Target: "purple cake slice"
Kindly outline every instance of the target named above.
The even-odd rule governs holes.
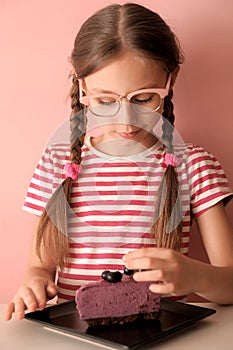
[[[137,282],[133,280],[132,276],[123,276],[122,280],[116,283],[112,283],[105,280],[101,280],[97,282],[89,283],[81,287],[76,293],[76,306],[81,320],[87,321],[88,325],[91,326],[117,324],[123,324],[135,321],[141,318],[150,319],[157,319],[160,307],[160,295],[152,292],[148,289],[151,282]]]

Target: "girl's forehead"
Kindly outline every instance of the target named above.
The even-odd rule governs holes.
[[[145,56],[134,54],[136,53],[128,52],[112,61],[102,68],[85,78],[85,82],[88,90],[99,91],[111,91],[120,94],[124,94],[131,91],[152,87],[163,87],[167,77],[167,71],[165,70],[163,62],[153,60]]]

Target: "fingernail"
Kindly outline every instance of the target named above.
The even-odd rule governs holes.
[[[126,261],[126,256],[125,254],[122,258],[123,261]]]

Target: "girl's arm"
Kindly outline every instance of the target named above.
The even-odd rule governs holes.
[[[197,222],[202,238],[206,250],[210,261],[210,265],[205,266],[206,281],[204,281],[202,290],[198,294],[217,303],[224,304],[233,304],[233,229],[228,219],[222,201],[208,210],[197,218]]]
[[[33,234],[29,259],[28,266],[26,273],[21,285],[16,293],[13,298],[12,302],[8,304],[5,313],[5,319],[10,320],[14,311],[18,319],[22,319],[24,316],[26,308],[31,312],[36,310],[37,308],[42,309],[45,307],[47,300],[52,298],[57,295],[56,286],[54,282],[56,273],[56,267],[50,253],[44,249],[42,256],[43,263],[41,262],[36,253],[36,233],[39,221],[39,217],[36,217],[35,228]]]
[[[164,248],[143,248],[127,254],[123,259],[128,269],[141,269],[147,271],[138,272],[133,275],[136,281],[159,281],[163,283],[152,284],[149,288],[153,291],[161,294],[182,295],[190,293],[195,293],[213,302],[221,304],[233,304],[233,230],[226,216],[223,204],[220,202],[206,211],[198,217],[197,221],[204,244],[206,250],[210,260],[210,264],[204,263],[187,257],[173,250]]]

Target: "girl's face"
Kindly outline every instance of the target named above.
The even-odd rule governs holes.
[[[116,60],[94,73],[86,77],[83,83],[83,89],[86,95],[90,95],[102,93],[109,93],[121,96],[125,96],[132,92],[143,89],[160,88],[165,88],[168,78],[168,74],[165,70],[161,62],[142,57],[130,52],[127,52]],[[137,118],[131,107],[132,105],[126,98],[122,97],[121,102],[120,109],[115,117],[104,117],[104,124],[101,125],[100,130],[102,130],[90,139],[94,147],[106,142],[118,139],[132,141],[139,143],[145,147],[149,148],[158,141],[148,128],[143,128],[144,118],[143,114],[137,113]],[[161,105],[156,112],[162,115],[163,105],[163,99]],[[150,101],[151,96],[145,95],[145,101]],[[136,102],[145,104],[144,100],[136,100]],[[103,118],[103,117],[96,117],[98,123]],[[140,122],[134,121],[140,117]],[[108,101],[104,101],[105,107]]]

